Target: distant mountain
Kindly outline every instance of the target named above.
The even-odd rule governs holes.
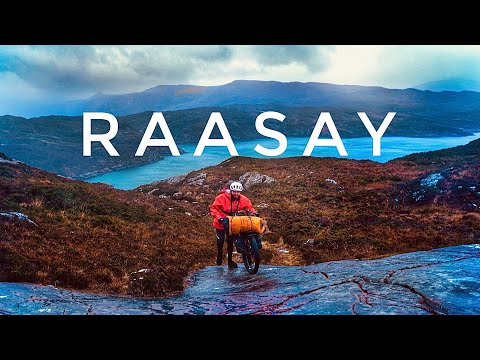
[[[330,107],[347,107],[361,111],[367,111],[378,108],[388,108],[392,111],[407,109],[414,113],[434,111],[461,111],[477,109],[480,101],[480,94],[472,93],[444,93],[440,94],[412,89],[401,90],[370,86],[344,85],[310,82],[291,82],[287,83],[272,81],[239,80],[224,85],[216,86],[170,85],[162,85],[140,92],[121,95],[97,94],[85,100],[72,101],[54,106],[45,111],[57,115],[80,115],[84,112],[91,111],[98,111],[111,113],[117,116],[138,113],[146,111],[163,111],[215,106],[224,106],[242,104],[271,104],[297,107],[308,106],[322,107],[326,110]]]
[[[469,79],[452,78],[450,79],[446,79],[434,81],[423,83],[414,87],[415,89],[424,90],[428,90],[437,92],[446,91],[453,91],[457,92],[464,91],[473,91],[480,92],[480,81],[473,80]]]

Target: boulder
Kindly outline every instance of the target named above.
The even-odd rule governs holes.
[[[247,189],[254,185],[261,184],[269,184],[276,181],[275,179],[269,176],[255,172],[247,172],[239,177],[239,182],[241,182],[246,189]]]

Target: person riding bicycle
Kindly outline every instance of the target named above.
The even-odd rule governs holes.
[[[222,265],[222,259],[223,247],[225,236],[227,236],[227,244],[228,264],[229,268],[238,268],[237,264],[232,260],[233,246],[233,237],[229,236],[225,232],[224,224],[227,216],[236,216],[241,211],[246,211],[258,217],[257,211],[253,207],[251,201],[241,193],[243,190],[243,185],[239,182],[235,181],[230,184],[229,188],[223,190],[215,199],[210,208],[210,213],[214,219],[213,224],[216,233],[217,247],[217,256],[216,265]],[[258,234],[257,242],[261,248],[260,236]]]

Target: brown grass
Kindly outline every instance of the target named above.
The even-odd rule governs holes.
[[[395,254],[458,244],[478,242],[480,235],[480,224],[476,219],[478,213],[464,208],[469,199],[463,199],[453,192],[434,204],[433,200],[414,202],[412,194],[419,186],[419,182],[428,172],[421,167],[396,163],[382,164],[369,161],[355,161],[339,159],[303,158],[277,159],[255,159],[238,157],[229,160],[219,165],[194,172],[183,181],[175,185],[169,184],[169,191],[190,192],[193,199],[206,208],[223,184],[249,171],[257,171],[278,180],[271,185],[256,185],[244,193],[252,199],[254,205],[267,204],[265,208],[259,209],[262,216],[266,218],[271,232],[263,237],[273,245],[280,239],[302,256],[294,263],[299,264],[354,258],[373,258]],[[188,179],[201,172],[207,173],[207,179],[202,187],[187,186]],[[479,184],[480,177],[469,172],[470,180]],[[146,192],[151,188],[147,186],[139,187],[139,191]],[[338,184],[331,184],[325,179],[334,179]]]
[[[15,173],[15,178],[0,176],[0,211],[19,211],[26,214],[40,226],[36,227],[21,223],[0,221],[0,281],[27,281],[85,290],[141,296],[162,296],[182,290],[182,280],[190,270],[210,264],[215,254],[209,219],[176,201],[159,199],[139,193],[116,190],[106,185],[95,185],[63,179],[31,168],[2,165],[0,169],[8,173]],[[131,274],[141,269],[151,269],[140,278]]]

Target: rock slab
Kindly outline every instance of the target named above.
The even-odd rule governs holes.
[[[210,266],[196,273],[189,279],[189,287],[179,296],[161,299],[138,299],[114,296],[104,296],[60,289],[51,286],[11,283],[0,283],[0,314],[205,314],[262,314],[266,315],[287,314],[344,315],[348,314],[363,315],[389,314],[415,315],[480,314],[480,245],[472,244],[405,254],[374,260],[349,260],[324,263],[303,267],[294,267],[261,265],[258,275],[249,275],[241,265],[236,270],[228,270],[226,266]]]

